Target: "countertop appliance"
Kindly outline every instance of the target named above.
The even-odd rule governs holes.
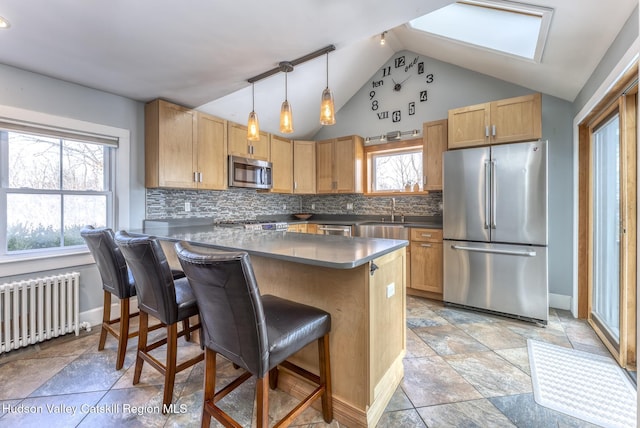
[[[546,140],[448,151],[444,155],[443,210],[444,264],[444,282],[443,301],[508,315],[546,324],[548,319],[548,260],[547,253],[548,235],[547,178],[548,160]]]
[[[230,155],[228,169],[228,185],[231,187],[238,187],[264,189],[272,189],[272,162]]]

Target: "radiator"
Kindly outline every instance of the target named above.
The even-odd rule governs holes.
[[[79,335],[79,273],[72,272],[59,275],[7,283],[0,285],[0,354],[72,332]]]

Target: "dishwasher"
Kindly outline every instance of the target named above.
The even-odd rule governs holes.
[[[319,224],[317,227],[318,234],[327,235],[333,235],[352,236],[352,229],[350,225],[323,225]]]

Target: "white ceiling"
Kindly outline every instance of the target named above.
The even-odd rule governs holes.
[[[533,0],[528,3],[555,9],[541,64],[506,56],[412,31],[405,25],[407,21],[453,2],[449,0],[280,0],[276,2],[245,0],[226,2],[206,0],[177,1],[173,0],[39,0],[19,1],[0,0],[0,14],[11,22],[11,29],[0,31],[0,63],[6,64],[145,102],[158,97],[211,113],[244,124],[251,108],[251,87],[245,80],[275,67],[281,61],[292,60],[331,44],[337,47],[329,56],[329,85],[335,94],[337,110],[345,104],[395,52],[407,50],[476,71],[570,101],[574,99],[637,4],[637,0],[616,0],[615,5],[599,0]],[[325,57],[298,66],[289,75],[289,98],[294,112],[295,138],[310,138],[319,130],[318,117],[321,92],[326,85]],[[284,76],[280,73],[255,84],[256,108],[262,129],[277,133],[279,108],[284,98]],[[379,33],[388,30],[386,47],[379,46]]]

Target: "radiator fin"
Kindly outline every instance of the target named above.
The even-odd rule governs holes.
[[[7,283],[0,285],[0,354],[72,332],[79,335],[79,273],[72,272],[59,275]]]

